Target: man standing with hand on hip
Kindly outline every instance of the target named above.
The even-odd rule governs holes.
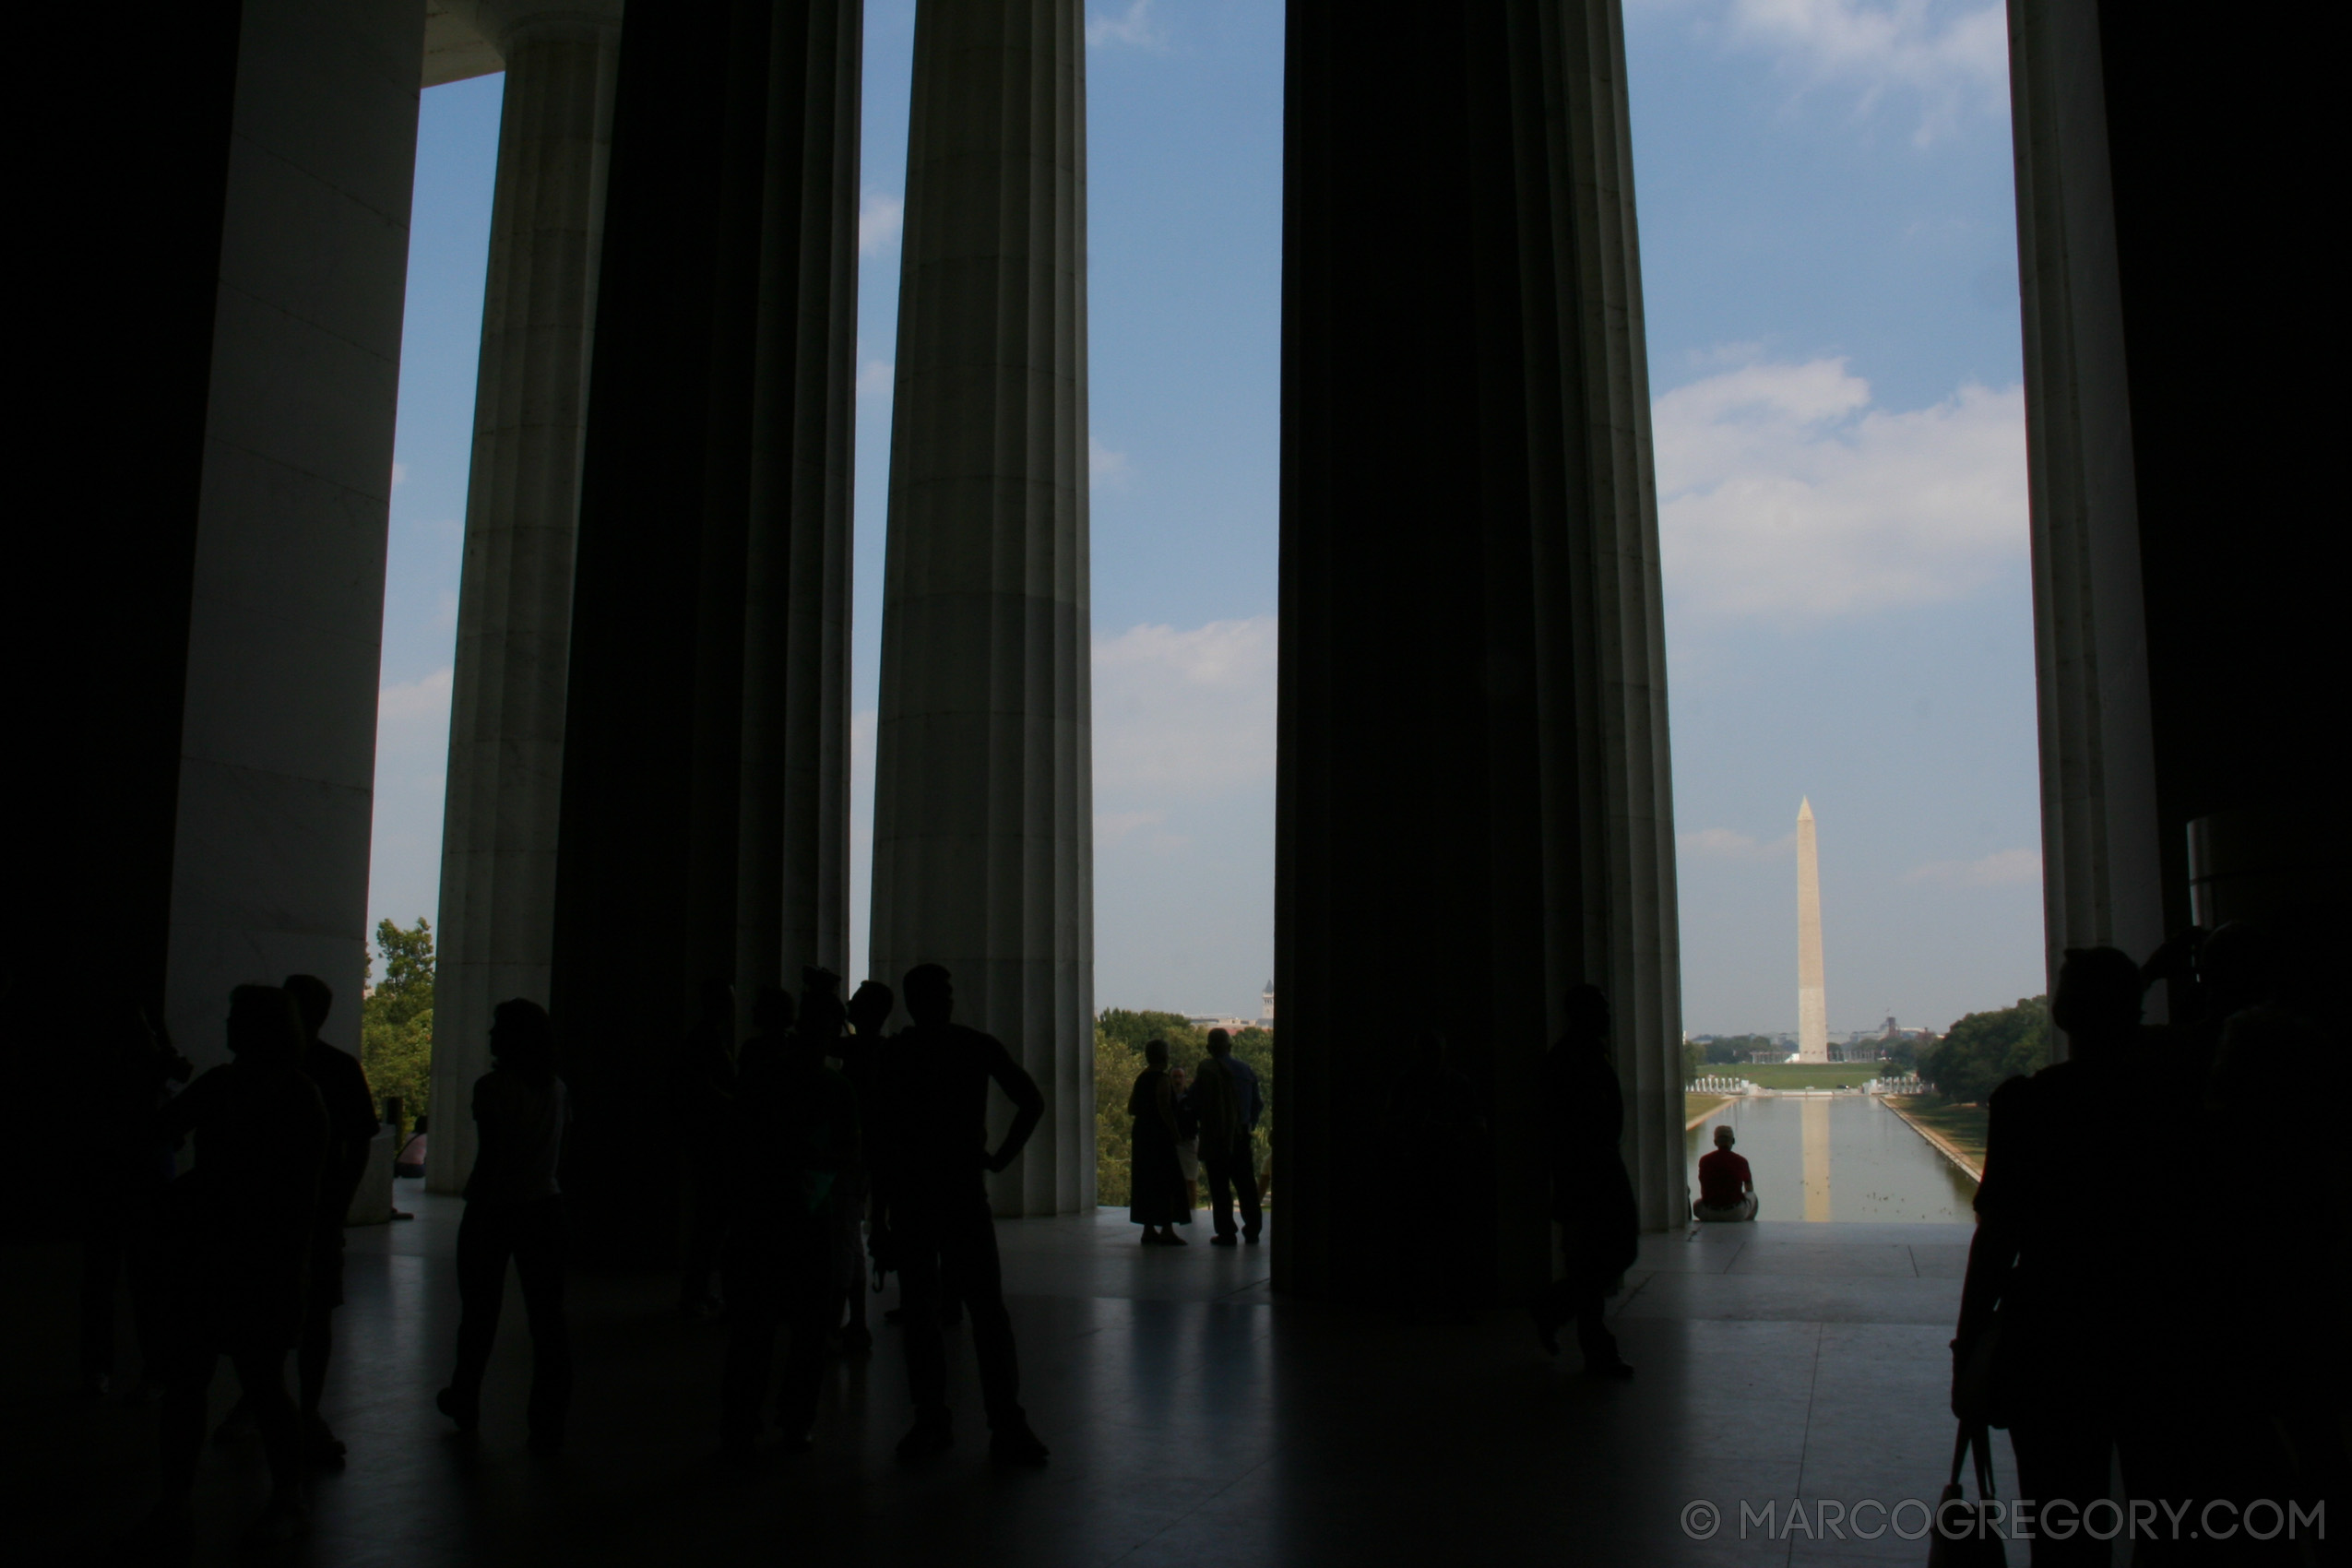
[[[992,1215],[981,1172],[1007,1170],[1044,1115],[1045,1099],[1032,1078],[995,1038],[953,1022],[953,987],[946,968],[925,963],[907,973],[902,992],[913,1023],[881,1047],[877,1063],[878,1154],[873,1173],[901,1282],[905,1351],[917,1420],[897,1447],[901,1460],[918,1460],[944,1453],[953,1445],[952,1416],[945,1400],[945,1364],[941,1319],[942,1269],[952,1277],[968,1313],[991,1432],[991,1456],[999,1462],[1038,1465],[1049,1455],[1018,1403],[1018,1371],[1012,1328],[1004,1300]],[[986,1145],[987,1086],[992,1078],[1015,1104],[1016,1115],[1003,1143],[992,1155]]]

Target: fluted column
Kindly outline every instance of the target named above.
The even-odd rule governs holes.
[[[1340,1295],[1386,1288],[1396,1266],[1378,1207],[1364,1201],[1360,1151],[1414,1068],[1407,1054],[1417,1027],[1440,1030],[1488,1110],[1488,1157],[1455,1172],[1463,1259],[1498,1299],[1514,1300],[1548,1275],[1548,1165],[1537,1090],[1570,986],[1592,982],[1610,996],[1627,1115],[1622,1147],[1648,1229],[1684,1214],[1677,917],[1656,507],[1620,13],[1616,0],[1520,0],[1433,7],[1292,0],[1287,53],[1280,691],[1276,926],[1280,1103],[1274,1279],[1280,1289]]]
[[[577,1112],[564,1181],[602,1219],[606,1244],[647,1257],[664,1252],[676,1218],[676,1155],[688,1130],[670,1099],[670,1063],[707,982],[800,987],[802,965],[844,967],[847,923],[849,516],[862,6],[859,0],[679,0],[634,9],[624,42],[591,410],[582,483],[551,989]]]
[[[906,196],[877,759],[872,947],[873,971],[896,983],[912,965],[940,962],[955,974],[958,1019],[999,1037],[1045,1089],[1050,1111],[1019,1164],[993,1181],[999,1214],[1070,1213],[1094,1205],[1090,724],[1083,18],[1078,0],[924,0],[918,13]]]
[[[2085,0],[2012,7],[2013,101],[2020,259],[2021,314],[2028,376],[2027,414],[2041,771],[2047,968],[2053,982],[2065,947],[2110,944],[2144,956],[2163,938],[2165,916],[2132,434],[2101,76],[2098,6]]]
[[[577,507],[622,12],[621,0],[498,0],[475,7],[478,28],[505,59],[506,72],[482,332],[452,699],[434,1022],[434,1104],[438,1115],[428,1172],[435,1191],[458,1188],[472,1165],[474,1130],[466,1111],[471,1080],[485,1069],[491,1009],[511,996],[548,1002]]]
[[[761,216],[745,502],[750,519],[740,584],[743,620],[734,976],[739,989],[772,983],[798,992],[804,966],[846,971],[849,920],[849,613],[862,9],[861,0],[818,0],[778,9],[772,33],[773,71]]]

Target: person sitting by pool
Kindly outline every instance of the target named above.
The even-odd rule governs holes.
[[[1759,1206],[1747,1161],[1732,1150],[1736,1137],[1730,1125],[1719,1124],[1714,1131],[1715,1150],[1700,1158],[1698,1169],[1701,1195],[1693,1205],[1694,1218],[1703,1222],[1734,1222],[1753,1221]]]

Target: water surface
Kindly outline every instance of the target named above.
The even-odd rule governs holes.
[[[1760,1199],[1759,1218],[1834,1221],[1972,1221],[1976,1182],[1933,1149],[1918,1133],[1871,1096],[1845,1095],[1821,1098],[1754,1097],[1734,1100],[1685,1134],[1691,1187],[1695,1196],[1697,1158],[1711,1148],[1715,1126],[1728,1124],[1735,1131],[1737,1151],[1748,1160]]]

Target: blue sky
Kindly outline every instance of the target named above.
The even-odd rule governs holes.
[[[1832,1028],[1949,1020],[2040,989],[2037,790],[2013,241],[2002,13],[1997,5],[1835,0],[1628,0],[1626,22],[1668,599],[1687,1025],[1696,1032],[1794,1028],[1793,815],[1808,795],[1820,820]],[[1277,0],[1088,0],[1099,1004],[1250,1013],[1270,966],[1282,15]],[[394,504],[371,920],[434,909],[447,683],[500,81],[495,77],[424,94]],[[868,0],[861,239],[855,649],[857,945],[861,949],[912,3]]]

